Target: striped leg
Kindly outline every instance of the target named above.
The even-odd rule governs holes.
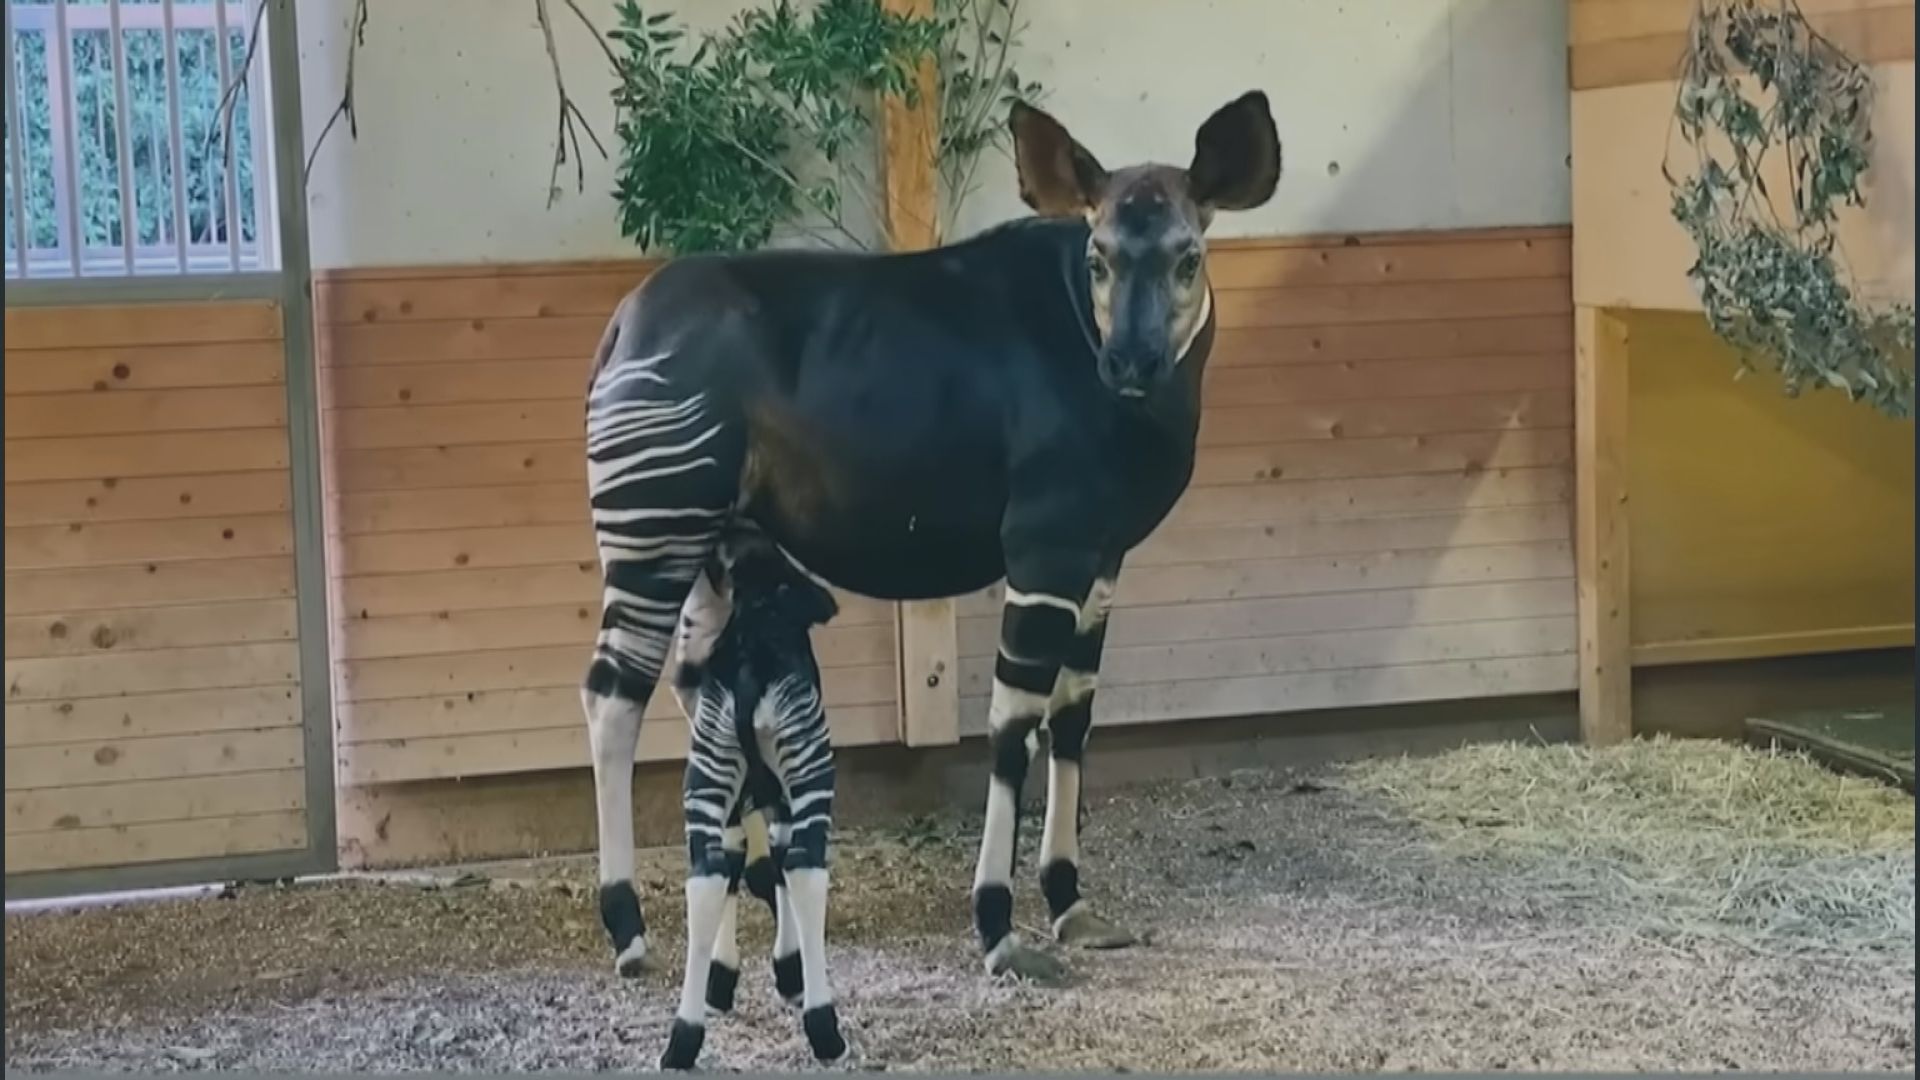
[[[794,675],[779,682],[774,693],[777,721],[772,754],[784,791],[790,826],[782,869],[792,928],[797,934],[802,973],[802,1024],[814,1056],[825,1063],[844,1059],[849,1049],[840,1031],[826,959],[825,936],[829,873],[828,862],[835,777],[833,754],[817,680]]]
[[[738,822],[739,804],[746,773],[746,760],[733,729],[732,700],[724,691],[702,699],[692,730],[685,779],[683,810],[689,865],[686,887],[687,917],[686,958],[681,999],[661,1063],[663,1069],[692,1069],[703,1044],[710,986],[717,945],[725,919],[731,874],[727,840],[730,822]]]
[[[730,1013],[734,1007],[740,971],[740,956],[737,937],[739,894],[745,862],[745,833],[740,820],[740,805],[736,803],[732,819],[725,829],[723,845],[727,880],[725,898],[710,965],[705,1000],[710,1011],[719,1014]]]
[[[771,961],[776,994],[788,1006],[798,1008],[802,1005],[803,975],[798,929],[794,916],[785,868],[788,852],[791,846],[791,822],[784,796],[779,794],[775,780],[776,796],[765,806],[763,819],[766,832],[766,847],[762,856],[749,851],[746,875],[749,889],[767,904],[774,920],[775,932]]]
[[[973,893],[974,919],[988,972],[1051,981],[1064,977],[1064,968],[1052,957],[1023,946],[1013,934],[1011,878],[1016,846],[1019,802],[1051,694],[1069,651],[1095,574],[1075,557],[1010,561],[1001,635],[989,712],[992,769]]]
[[[800,936],[785,868],[791,846],[791,825],[785,805],[770,809],[768,875],[772,909],[776,927],[772,958],[776,993],[786,1005],[797,1008],[802,1007],[804,986]]]
[[[1119,948],[1135,943],[1133,934],[1099,917],[1080,896],[1078,831],[1081,805],[1082,762],[1092,721],[1092,706],[1117,572],[1096,580],[1076,626],[1071,645],[1055,683],[1048,707],[1050,750],[1048,797],[1042,843],[1040,885],[1048,906],[1054,937],[1063,943],[1089,948]]]
[[[703,396],[646,398],[667,382],[656,370],[664,358],[625,360],[602,370],[588,403],[587,444],[591,508],[603,574],[603,615],[582,695],[592,748],[597,810],[601,915],[622,975],[638,975],[646,961],[645,923],[633,882],[632,774],[642,714],[658,683],[681,609],[719,536],[738,489],[745,435],[712,414]]]

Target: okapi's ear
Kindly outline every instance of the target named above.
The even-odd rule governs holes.
[[[1205,208],[1235,211],[1255,208],[1267,202],[1275,192],[1282,168],[1281,145],[1265,93],[1255,89],[1218,109],[1198,130],[1194,157],[1188,171],[1190,194],[1197,204]]]
[[[1050,216],[1084,215],[1097,203],[1108,174],[1092,154],[1078,144],[1058,121],[1044,112],[1017,100],[1012,106],[1009,120],[1021,199],[1039,214]]]

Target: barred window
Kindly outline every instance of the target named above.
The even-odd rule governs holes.
[[[275,269],[271,138],[260,0],[6,0],[5,67],[5,273],[8,281],[246,272]]]

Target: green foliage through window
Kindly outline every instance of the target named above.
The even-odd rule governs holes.
[[[222,143],[221,78],[217,31],[180,26],[176,31],[181,146],[172,145],[165,36],[162,30],[127,27],[124,36],[127,130],[136,247],[161,248],[169,260],[181,225],[173,191],[176,148],[182,167],[186,238],[189,245],[227,245],[226,151]],[[4,261],[12,268],[19,240],[14,184],[22,184],[28,246],[42,257],[61,246],[67,228],[64,201],[56,201],[56,190],[66,186],[63,147],[56,154],[56,139],[65,137],[54,125],[54,33],[16,28],[13,32],[14,79],[20,90],[20,127],[7,123]],[[123,245],[120,178],[120,117],[109,33],[74,29],[70,33],[66,110],[77,152],[73,165],[80,231],[87,249],[117,248]],[[233,166],[242,247],[251,247],[258,239],[251,94],[241,92],[233,101]],[[228,29],[229,66],[239,72],[246,49],[246,23],[235,18]],[[17,138],[23,176],[15,176],[11,164]]]
[[[1694,155],[1692,172],[1676,177],[1670,154],[1662,169],[1673,188],[1672,212],[1699,250],[1690,272],[1713,330],[1742,354],[1742,374],[1752,358],[1765,357],[1776,367],[1790,396],[1807,387],[1833,387],[1894,417],[1910,418],[1913,410],[1915,313],[1911,302],[1871,304],[1851,285],[1837,231],[1840,211],[1864,206],[1861,184],[1871,159],[1871,73],[1811,27],[1794,0],[1698,0],[1675,110],[1676,129]],[[1763,167],[1771,153],[1785,158],[1786,206],[1768,189]]]

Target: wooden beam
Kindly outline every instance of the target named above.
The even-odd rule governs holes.
[[[1624,324],[1609,311],[1582,306],[1576,310],[1575,401],[1575,537],[1580,659],[1579,690],[1582,740],[1591,745],[1610,745],[1632,736],[1627,468],[1628,407],[1627,336]]]
[[[883,103],[883,173],[885,224],[890,247],[896,250],[919,250],[939,245],[942,239],[938,225],[937,148],[938,107],[936,73],[932,59],[922,62],[916,81],[918,100],[911,108],[903,98],[888,96]],[[893,14],[932,18],[933,0],[882,0],[883,8]]]
[[[1579,0],[1573,9],[1568,52],[1569,85],[1574,92],[1675,80],[1688,47],[1688,25],[1692,3],[1621,3],[1616,0]],[[1869,66],[1912,61],[1915,56],[1915,17],[1913,0],[1806,0],[1801,6],[1812,27],[1859,62]]]
[[[901,251],[922,250],[940,244],[936,148],[938,114],[935,69],[929,59],[918,73],[918,102],[910,108],[903,99],[890,97],[883,102],[882,154],[885,224],[890,248]],[[959,740],[959,677],[957,612],[951,599],[900,604],[897,608],[902,742],[911,747],[954,744]],[[932,15],[932,0],[882,0],[889,12],[925,17]]]

